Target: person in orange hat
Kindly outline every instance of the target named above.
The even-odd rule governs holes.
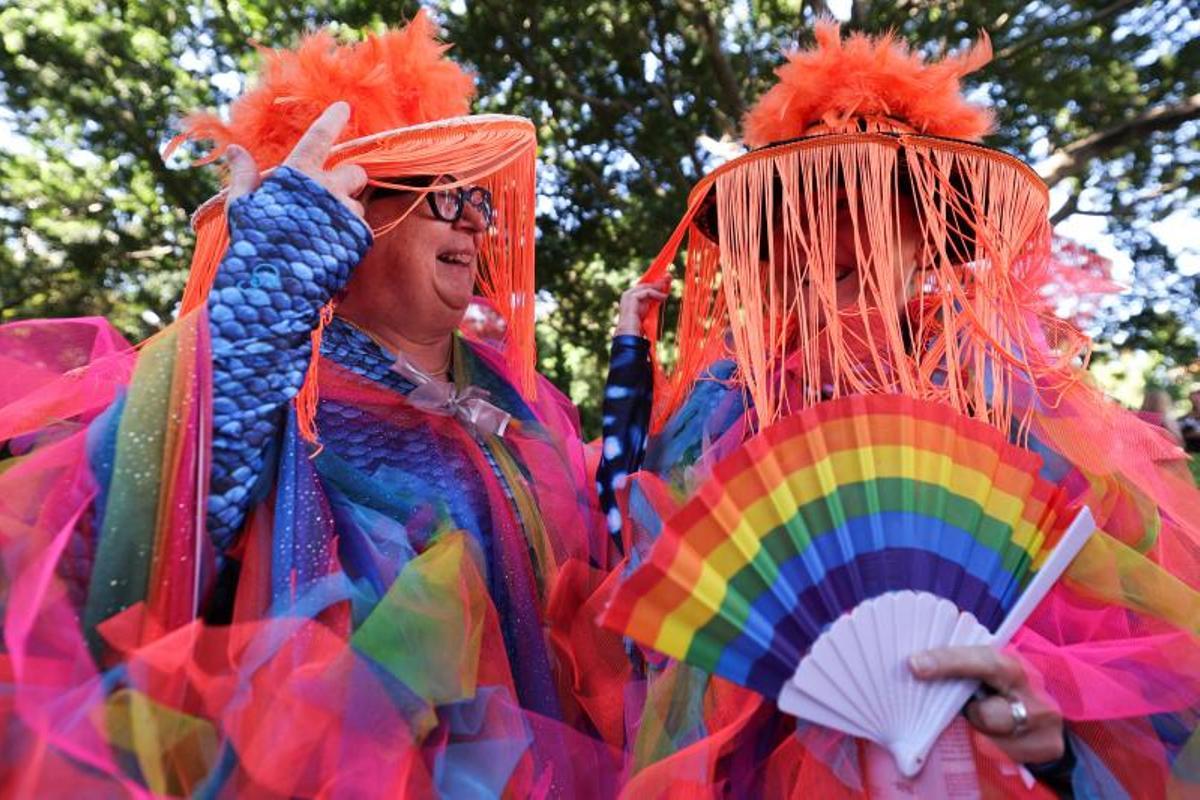
[[[257,84],[233,104],[227,122],[205,114],[188,119],[186,137],[213,140],[228,166],[228,186],[195,213],[196,249],[179,321],[135,351],[118,349],[89,364],[41,358],[56,350],[54,326],[17,323],[0,334],[8,352],[63,368],[5,410],[2,437],[13,455],[0,476],[4,609],[0,767],[7,794],[108,796],[116,793],[275,797],[520,796],[549,791],[584,796],[613,790],[622,759],[605,741],[620,743],[623,656],[617,636],[596,637],[575,617],[613,562],[587,477],[574,408],[533,369],[534,128],[524,118],[467,114],[472,78],[450,60],[423,11],[405,27],[341,45],[326,31],[310,35],[294,50],[265,51]],[[495,345],[458,332],[478,286],[505,337]]]
[[[1077,366],[1090,344],[1084,335],[1052,315],[1039,291],[1051,256],[1047,189],[1021,160],[978,143],[991,127],[991,113],[961,98],[959,80],[991,58],[986,38],[966,52],[931,64],[890,36],[842,35],[835,23],[821,22],[812,48],[790,53],[776,83],[743,120],[749,151],[700,179],[676,231],[641,281],[658,287],[687,239],[673,369],[654,375],[655,314],[647,313],[638,352],[626,356],[606,391],[605,440],[614,464],[600,467],[602,501],[633,568],[646,559],[659,533],[687,498],[697,496],[716,465],[751,436],[824,401],[856,395],[893,395],[939,402],[954,412],[979,419],[1042,456],[1042,477],[1082,493],[1101,529],[1008,650],[959,648],[923,653],[909,667],[921,679],[969,678],[991,687],[948,732],[916,784],[906,780],[866,742],[781,715],[770,700],[649,651],[634,652],[644,700],[627,711],[640,720],[629,792],[650,794],[685,785],[698,792],[717,786],[737,796],[1046,796],[1061,790],[1081,796],[1164,796],[1194,787],[1195,715],[1200,706],[1196,629],[1200,495],[1158,462],[1177,462],[1181,455],[1094,389]]]

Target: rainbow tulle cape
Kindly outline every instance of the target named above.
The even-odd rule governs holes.
[[[1200,787],[1200,591],[1200,494],[1187,476],[1181,453],[1151,428],[1105,400],[1080,377],[1052,406],[1040,404],[1029,386],[1015,398],[1017,405],[1032,404],[1032,426],[1025,441],[1046,479],[1087,503],[1101,526],[1052,593],[1018,634],[1010,648],[1064,716],[1077,765],[1068,777],[1079,796],[1189,797]],[[770,699],[646,649],[647,685],[641,727],[631,748],[634,776],[625,791],[645,797],[683,785],[696,793],[731,784],[760,797],[869,796],[870,785],[865,752],[860,742],[781,715]],[[684,524],[678,515],[689,499],[703,493],[714,467],[757,431],[756,415],[725,364],[716,363],[650,444],[643,472],[632,477],[622,500],[626,521],[626,548],[634,565],[647,558],[667,519]],[[1026,786],[1020,768],[984,736],[964,732],[972,747],[984,796],[1054,796],[1048,788]],[[633,616],[630,621],[668,640],[671,634],[661,620]]]
[[[7,796],[351,797],[612,795],[623,769],[622,695],[629,667],[619,638],[590,625],[609,587],[607,540],[583,475],[583,456],[569,406],[548,384],[493,457],[522,487],[510,503],[477,447],[478,477],[491,499],[490,538],[451,526],[438,503],[406,487],[418,474],[367,475],[339,460],[332,446],[313,458],[291,415],[280,434],[272,469],[233,552],[216,553],[203,532],[212,387],[206,321],[202,308],[134,351],[101,320],[17,323],[0,328],[0,367],[16,380],[0,389],[0,585],[4,639],[0,654],[0,780]],[[466,445],[458,423],[411,409],[401,397],[324,360],[320,377],[323,401],[354,406],[373,426],[368,433],[401,443],[431,436],[448,448]],[[469,346],[472,367],[513,386],[502,359],[485,346]]]

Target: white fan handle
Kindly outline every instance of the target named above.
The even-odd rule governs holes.
[[[1095,521],[1088,507],[1083,506],[1046,560],[1031,580],[992,637],[992,645],[999,647],[1006,645],[1037,607],[1086,543],[1096,528]]]
[[[1085,505],[1080,511],[991,638],[989,642],[994,647],[1003,647],[1025,622],[1086,543],[1096,528],[1094,517]],[[936,740],[970,696],[977,684],[958,690],[962,698],[956,698],[956,704],[948,707],[943,719],[929,729],[931,733],[917,738],[907,747],[904,755],[897,758],[905,775],[911,776],[920,768]]]

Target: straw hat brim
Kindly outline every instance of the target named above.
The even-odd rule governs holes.
[[[472,153],[479,166],[476,171],[480,176],[494,173],[518,158],[530,153],[537,153],[536,129],[531,121],[519,116],[495,114],[481,114],[456,117],[380,132],[341,143],[332,148],[327,167],[346,162],[360,164],[371,177],[397,177],[436,174],[442,166],[438,153]],[[224,207],[228,189],[223,189],[198,207],[191,217],[192,230],[198,230],[209,217]],[[397,167],[397,152],[410,151],[413,155],[410,163]],[[380,161],[372,158],[375,153],[386,154],[387,172],[380,171]],[[262,171],[263,178],[273,171],[273,167]]]

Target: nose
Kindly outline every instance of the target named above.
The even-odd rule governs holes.
[[[486,221],[482,213],[476,206],[464,200],[462,214],[459,220],[455,223],[455,227],[473,234],[482,233],[486,228]]]

